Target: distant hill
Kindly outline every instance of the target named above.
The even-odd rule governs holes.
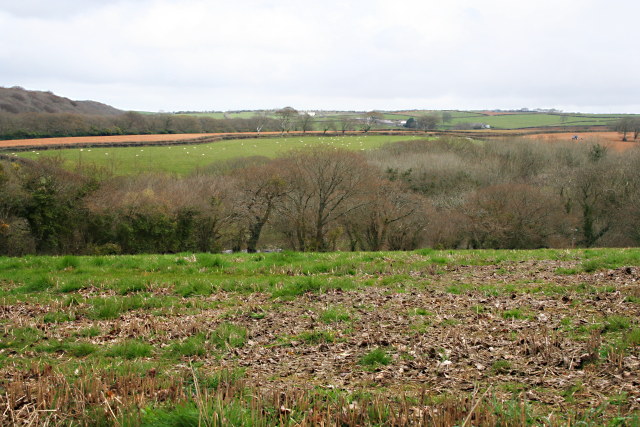
[[[25,113],[29,112],[44,113],[66,113],[90,115],[115,115],[122,114],[123,111],[102,103],[91,101],[76,101],[63,97],[58,96],[50,92],[36,91],[32,91],[17,87],[8,88],[0,87],[0,112],[16,113]]]

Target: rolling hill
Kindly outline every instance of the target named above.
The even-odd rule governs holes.
[[[0,87],[0,112],[13,113],[65,113],[89,115],[115,115],[122,114],[123,111],[102,103],[91,101],[76,101],[56,95],[51,92],[37,91],[27,90],[17,86],[9,88]]]

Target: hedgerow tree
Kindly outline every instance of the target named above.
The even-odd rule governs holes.
[[[298,111],[293,108],[289,106],[276,111],[276,115],[279,121],[279,129],[281,133],[290,132],[291,128],[294,123],[294,119],[298,116]]]
[[[297,122],[298,124],[298,128],[304,133],[313,129],[314,122],[314,118],[310,114],[306,113],[299,115]]]
[[[437,126],[440,120],[440,118],[438,114],[434,112],[420,116],[417,120],[417,128],[424,131],[432,130],[436,129]]]
[[[80,175],[69,172],[61,168],[56,159],[48,158],[33,163],[29,166],[23,177],[22,188],[27,194],[23,209],[23,216],[28,221],[31,233],[35,241],[37,251],[43,253],[55,253],[76,252],[83,244],[84,213],[81,208],[82,204],[82,198],[93,189],[95,183]]]
[[[627,141],[627,133],[633,131],[634,117],[625,117],[615,122],[613,127],[615,131],[619,132],[623,134],[622,141]],[[637,134],[634,136],[637,137]]]

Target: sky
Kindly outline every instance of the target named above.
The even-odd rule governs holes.
[[[636,20],[640,13],[638,0],[545,0],[529,1],[497,0],[341,0],[206,0],[0,0],[0,86],[50,91],[75,100],[97,100],[125,110],[152,111],[191,111],[272,109],[290,106],[300,110],[500,109],[555,108],[565,111],[609,113],[640,113],[640,60]]]

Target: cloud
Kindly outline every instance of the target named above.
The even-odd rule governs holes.
[[[635,54],[635,42],[622,18],[640,13],[640,4],[611,0],[604,9],[596,0],[541,1],[524,3],[497,1],[473,2],[466,0],[441,1],[329,1],[320,2],[241,0],[233,2],[214,2],[201,0],[79,1],[0,1],[0,80],[6,84],[47,90],[78,99],[96,99],[122,108],[152,110],[258,108],[291,105],[301,108],[503,108],[568,105],[595,108],[637,108],[640,83],[634,74],[640,63]]]

